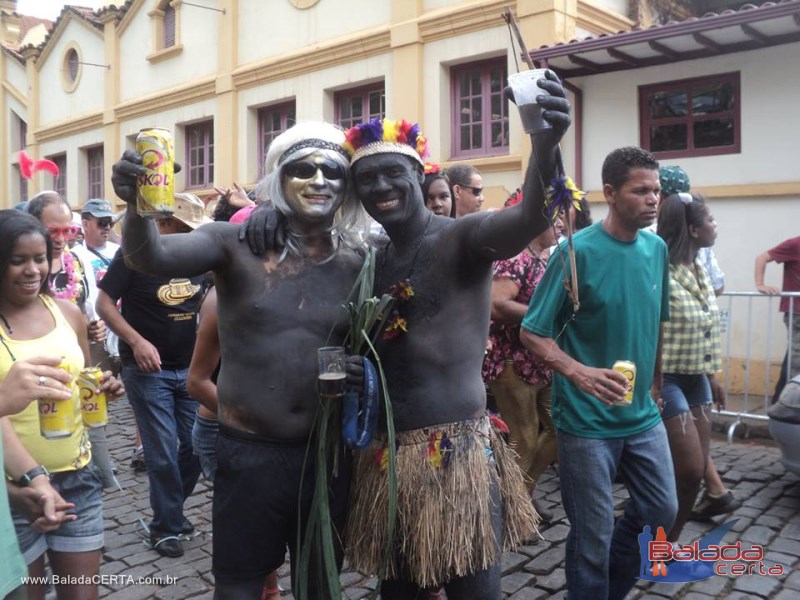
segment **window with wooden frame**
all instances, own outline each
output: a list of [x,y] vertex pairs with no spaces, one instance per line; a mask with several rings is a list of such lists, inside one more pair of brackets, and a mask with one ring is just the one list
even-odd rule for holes
[[186,152],[186,188],[209,188],[213,185],[214,177],[214,153],[213,120],[185,126]]
[[19,165],[15,164],[13,167],[18,183],[19,188],[18,195],[16,202],[20,202],[28,200],[28,181],[22,174]]
[[86,149],[87,165],[87,192],[88,198],[104,198],[104,156],[103,145]]
[[295,101],[291,101],[260,108],[258,111],[258,152],[259,178],[264,177],[265,160],[268,148],[272,141],[278,136],[296,123],[296,105]]
[[67,192],[67,158],[65,153],[57,155],[46,157],[55,163],[59,170],[59,175],[53,177],[52,189],[59,194],[62,198],[67,199],[66,190]]
[[383,119],[385,115],[385,86],[383,82],[370,85],[336,92],[334,96],[335,114],[335,123],[345,129],[376,118]]
[[741,152],[741,112],[740,73],[736,72],[669,82],[639,87],[640,145],[660,158],[673,158],[729,154]]
[[451,68],[451,154],[453,158],[466,158],[507,154],[509,149],[508,110],[508,102],[502,93],[507,81],[507,61],[503,58],[467,64]]
[[162,0],[147,14],[151,19],[153,28],[152,33],[153,46],[151,54],[147,56],[147,60],[155,63],[173,56],[181,52],[182,48],[180,37],[180,14],[182,1],[178,0]]

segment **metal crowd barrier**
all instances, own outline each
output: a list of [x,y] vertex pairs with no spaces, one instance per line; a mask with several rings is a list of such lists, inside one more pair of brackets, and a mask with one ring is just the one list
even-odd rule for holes
[[[772,379],[770,365],[776,360],[783,361],[784,353],[788,353],[787,365],[791,365],[791,334],[794,317],[794,303],[800,300],[800,292],[783,293],[776,295],[767,295],[756,291],[746,292],[725,292],[717,299],[721,315],[721,336],[724,377],[724,388],[727,395],[731,390],[733,360],[744,360],[744,375],[742,387],[742,411],[722,410],[717,414],[735,419],[727,428],[727,439],[730,444],[737,429],[745,420],[768,422],[767,410],[770,406],[775,383]],[[751,392],[751,379],[755,354],[763,359],[764,367],[764,381],[763,394]],[[753,339],[755,326],[765,331],[765,339],[760,353],[754,352],[757,348]],[[783,313],[779,311],[780,300],[784,297],[789,297],[788,328],[783,325]],[[744,322],[744,340],[739,335],[735,340],[733,334],[734,326],[740,328]],[[779,321],[782,335],[774,335]],[[787,381],[792,377],[787,368]],[[763,408],[763,413],[752,412]]]

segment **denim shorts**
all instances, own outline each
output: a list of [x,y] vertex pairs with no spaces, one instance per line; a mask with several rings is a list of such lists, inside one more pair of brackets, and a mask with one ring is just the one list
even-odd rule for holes
[[28,566],[49,550],[60,552],[85,552],[97,550],[104,546],[104,529],[102,509],[102,484],[99,470],[90,462],[87,466],[76,471],[57,472],[51,476],[51,486],[68,502],[74,503],[78,518],[74,521],[64,523],[57,529],[48,533],[40,533],[33,528],[27,518],[18,512],[11,511],[20,548]]
[[198,457],[204,477],[208,481],[213,482],[217,466],[216,447],[219,429],[219,420],[203,417],[198,413],[196,416],[192,431],[192,444],[194,452]]
[[712,396],[709,382],[706,374],[696,374],[690,375],[686,374],[664,373],[661,393],[664,405],[662,413],[662,419],[667,419],[689,411],[691,407],[706,406],[712,402]]

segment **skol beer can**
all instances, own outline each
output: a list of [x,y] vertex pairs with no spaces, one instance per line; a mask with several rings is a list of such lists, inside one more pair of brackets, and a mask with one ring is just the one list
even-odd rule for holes
[[102,382],[102,370],[99,368],[87,368],[82,370],[78,378],[78,383],[81,402],[81,411],[84,424],[90,428],[96,428],[105,426],[108,422],[107,399],[105,392],[97,392]]
[[633,399],[636,375],[636,364],[627,360],[620,360],[615,362],[612,369],[624,375],[628,382],[629,388],[622,401],[617,403],[619,405],[630,405]]
[[[75,407],[73,398],[62,400],[50,400],[38,399],[38,406],[40,430],[41,435],[47,439],[57,439],[69,437],[75,429]],[[72,375],[75,375],[70,368],[65,362],[58,366]]]
[[137,178],[137,212],[142,217],[160,218],[171,216],[174,212],[174,147],[171,132],[165,129],[157,128],[148,128],[140,131],[136,139],[136,152],[142,156],[142,160],[146,171]]

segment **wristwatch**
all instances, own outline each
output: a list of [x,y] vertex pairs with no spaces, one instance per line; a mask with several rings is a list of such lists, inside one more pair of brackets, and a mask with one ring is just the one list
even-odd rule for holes
[[49,478],[50,474],[48,470],[44,466],[40,465],[31,469],[25,473],[15,482],[18,486],[22,487],[26,487],[30,485],[33,479],[41,475],[44,475]]

